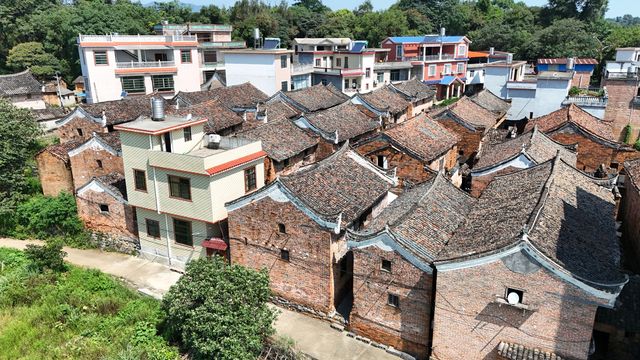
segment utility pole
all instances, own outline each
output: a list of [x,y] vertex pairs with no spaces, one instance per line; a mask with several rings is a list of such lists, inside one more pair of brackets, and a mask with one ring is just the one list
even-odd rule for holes
[[56,70],[55,74],[57,86],[57,93],[59,100],[61,108],[64,108],[64,106],[61,94],[60,87],[60,81],[59,72],[57,71]]

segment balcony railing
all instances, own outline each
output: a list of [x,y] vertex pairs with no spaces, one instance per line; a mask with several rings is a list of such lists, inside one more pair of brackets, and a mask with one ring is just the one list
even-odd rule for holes
[[450,60],[455,58],[454,54],[450,54],[444,53],[440,55],[437,54],[435,55],[418,56],[408,57],[403,57],[403,61],[431,61],[446,60]]
[[202,63],[202,67],[209,68],[217,68],[224,67],[225,63],[223,61],[219,61],[217,62],[204,62]]
[[563,100],[562,105],[576,104],[577,105],[583,106],[602,107],[606,107],[608,100],[606,97],[590,96],[568,96]]
[[624,71],[620,72],[615,72],[607,71],[606,76],[609,79],[636,79],[638,78],[638,74],[634,72],[628,72]]
[[116,68],[121,69],[127,69],[148,68],[158,68],[171,67],[175,67],[175,61],[164,61],[142,62],[138,62],[133,61],[129,62],[116,62]]
[[239,41],[219,42],[221,41],[216,42],[212,42],[208,41],[209,42],[204,42],[200,43],[200,47],[207,48],[245,48],[247,44],[243,41]]
[[123,42],[127,43],[150,42],[197,42],[197,35],[79,35],[78,39],[79,43],[90,42]]
[[314,71],[314,67],[313,64],[309,63],[293,63],[292,66],[292,73],[295,74],[301,74],[310,73]]

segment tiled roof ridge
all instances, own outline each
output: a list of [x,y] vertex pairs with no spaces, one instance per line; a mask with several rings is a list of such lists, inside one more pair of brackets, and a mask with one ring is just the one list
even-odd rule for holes
[[551,170],[549,175],[541,191],[540,195],[536,204],[533,208],[531,213],[528,218],[522,230],[522,235],[526,237],[530,231],[532,231],[537,224],[537,221],[544,207],[549,196],[550,189],[553,183],[558,170],[558,166],[561,159],[558,151],[555,157],[547,162],[551,162]]
[[26,69],[20,72],[8,74],[0,75],[0,78],[7,78],[17,76],[24,75],[31,72],[30,68],[26,68]]
[[[636,178],[631,171],[627,171],[627,175],[630,179],[632,184],[637,191],[640,191],[640,178]],[[636,163],[640,163],[640,158],[636,158],[638,159],[629,160],[625,161],[624,164],[625,169],[628,169],[632,167],[632,164]]]

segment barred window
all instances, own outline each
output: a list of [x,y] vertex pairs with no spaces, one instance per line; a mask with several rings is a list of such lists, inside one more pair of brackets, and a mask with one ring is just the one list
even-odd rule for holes
[[251,167],[244,170],[245,188],[245,192],[248,192],[256,189],[257,185],[256,176],[256,169],[255,167]]
[[95,65],[108,65],[108,60],[106,51],[94,51],[94,55]]
[[173,91],[174,89],[174,80],[172,75],[158,75],[156,76],[152,76],[152,80],[153,86],[154,91]]
[[181,62],[184,63],[191,63],[192,61],[191,54],[191,50],[181,50]]
[[144,80],[144,76],[136,76],[132,77],[122,77],[121,80],[122,85],[122,89],[128,93],[145,93],[146,91]]
[[193,237],[191,229],[191,222],[178,219],[174,218],[173,220],[175,241],[178,243],[186,245],[193,246]]

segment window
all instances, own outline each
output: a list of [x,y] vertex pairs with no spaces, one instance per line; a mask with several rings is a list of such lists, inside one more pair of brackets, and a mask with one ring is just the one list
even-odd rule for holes
[[457,63],[457,73],[464,73],[464,63]]
[[189,126],[190,127],[186,127],[183,129],[183,133],[185,142],[191,141],[192,140],[192,136],[191,127]]
[[96,160],[97,167],[99,168],[103,168],[103,165],[102,160]]
[[108,65],[108,60],[106,51],[94,51],[94,55],[95,65]]
[[349,79],[345,79],[344,82],[344,89],[348,89],[349,87]]
[[371,70],[370,68],[366,68],[365,71],[365,76],[366,78],[370,78],[371,74]]
[[401,58],[403,55],[403,49],[402,45],[396,45],[396,58]]
[[529,115],[529,119],[533,119],[533,112],[530,112]]
[[349,58],[348,57],[344,57],[344,66],[345,70],[347,68],[349,68],[349,60],[348,62]]
[[522,304],[523,300],[524,291],[516,289],[511,288],[507,288],[506,290],[505,297],[508,303],[512,305]]
[[216,51],[204,51],[203,54],[203,59],[205,64],[213,64],[217,63],[217,55]]
[[393,82],[397,81],[401,81],[408,80],[408,71],[404,70],[391,70],[390,75],[390,80]]
[[381,268],[382,270],[387,272],[391,272],[391,261],[383,259],[381,262]]
[[133,169],[134,175],[134,180],[135,190],[143,191],[147,191],[146,176],[145,171]]
[[193,237],[191,229],[191,222],[173,218],[174,234],[176,243],[185,244],[183,245],[193,246]]
[[278,229],[279,233],[284,233],[282,234],[286,233],[286,228],[285,224],[281,223],[278,223]]
[[458,45],[458,57],[464,57],[466,52],[466,45],[462,44],[460,45]]
[[178,198],[187,200],[191,200],[190,183],[190,179],[171,175],[168,175],[169,188],[170,192],[170,197]]
[[181,50],[181,62],[184,63],[192,63],[191,50]]
[[148,236],[156,238],[160,238],[160,231],[159,222],[155,220],[148,219],[144,219],[146,220],[146,224],[147,234]]
[[288,91],[288,82],[286,81],[282,81],[281,84],[281,90],[284,92]]
[[122,77],[121,79],[122,89],[128,93],[133,93],[131,94],[140,93],[145,93],[146,91],[144,80],[144,76],[134,76],[130,77]]
[[173,91],[174,89],[174,83],[173,76],[171,75],[154,75],[156,76],[152,76],[152,82],[154,91]]
[[341,67],[342,63],[342,59],[340,58],[336,58],[335,62],[335,66],[337,67]]
[[280,256],[281,260],[288,261],[286,262],[290,261],[290,257],[289,250],[283,249],[281,249],[280,252]]
[[256,169],[255,167],[251,167],[244,170],[245,189],[245,193],[256,189]]
[[437,69],[436,65],[429,65],[428,72],[428,76],[435,76],[436,74],[436,69]]
[[287,68],[287,60],[288,56],[286,55],[281,55],[280,58],[280,64],[281,68]]
[[451,64],[445,64],[444,67],[444,74],[451,74]]
[[377,81],[380,85],[381,84],[384,82],[384,73],[380,72],[376,74],[377,78]]
[[399,299],[398,295],[388,293],[388,299],[387,304],[393,307],[399,308]]
[[321,84],[324,86],[328,85],[328,80],[326,79],[321,79]]
[[164,140],[162,144],[164,145],[164,149],[163,150],[167,152],[172,152],[172,148],[171,147],[172,143],[171,138],[171,133],[169,132],[167,132],[160,136],[165,139]]
[[108,213],[109,211],[109,206],[106,204],[100,204],[99,206],[101,214],[102,213]]
[[382,155],[377,155],[377,163],[378,167],[385,169],[387,169],[388,165],[387,159],[386,156]]
[[319,58],[315,59],[315,67],[321,67],[321,60],[322,59]]
[[83,129],[81,128],[77,128],[76,131],[79,136],[83,136]]

